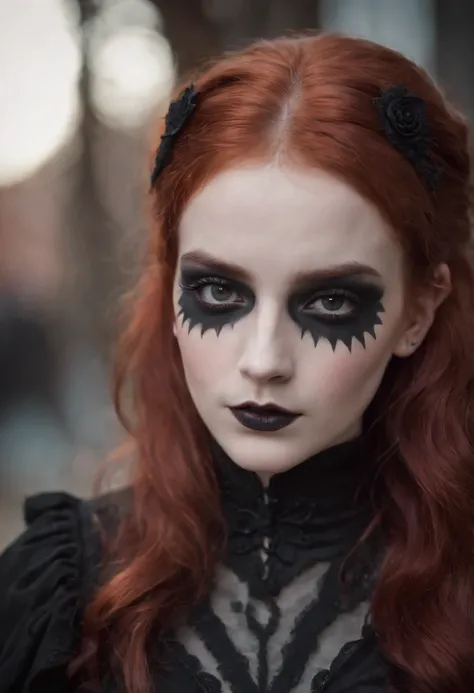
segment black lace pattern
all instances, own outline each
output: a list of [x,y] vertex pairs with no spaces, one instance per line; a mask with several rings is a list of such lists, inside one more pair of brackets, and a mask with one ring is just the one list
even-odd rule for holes
[[[190,613],[185,628],[178,633],[178,648],[189,653],[194,672],[192,679],[210,693],[282,693],[330,690],[349,660],[355,664],[365,661],[372,652],[366,630],[361,633],[376,575],[384,540],[378,532],[351,553],[372,515],[368,496],[362,492],[354,503],[354,491],[360,484],[369,467],[359,440],[305,461],[297,468],[273,478],[265,490],[257,476],[238,467],[219,448],[214,451],[224,513],[228,529],[227,551],[210,595]],[[320,645],[332,630],[339,632],[352,622],[349,630],[357,639],[334,644],[333,658],[322,665],[324,654],[318,655]],[[377,670],[376,681],[383,682],[384,674]],[[353,628],[362,614],[359,630]],[[373,682],[372,673],[361,673]]]

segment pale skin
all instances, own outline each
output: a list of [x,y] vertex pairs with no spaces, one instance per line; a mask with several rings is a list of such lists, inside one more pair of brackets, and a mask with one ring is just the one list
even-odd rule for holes
[[[209,431],[236,464],[259,474],[264,482],[273,474],[285,471],[320,451],[358,436],[363,414],[374,396],[391,357],[409,358],[426,337],[438,307],[450,292],[449,267],[440,264],[431,285],[407,294],[403,255],[393,231],[376,208],[347,184],[322,171],[292,168],[271,163],[229,170],[217,176],[192,198],[182,216],[179,231],[179,254],[173,293],[175,310],[174,332],[180,349],[186,381],[195,406]],[[289,426],[276,432],[250,431],[238,423],[227,408],[249,400],[261,403],[270,402],[303,414]],[[351,295],[320,293],[325,281],[339,288],[338,274],[349,274],[356,295],[369,296],[355,303]],[[323,271],[330,279],[311,279],[307,293],[317,294],[304,304],[294,296],[300,275]],[[180,287],[195,272],[204,277],[198,289],[191,291]],[[239,277],[223,273],[218,262],[237,266]],[[206,282],[206,275],[225,285]],[[353,322],[338,318],[355,315]]]

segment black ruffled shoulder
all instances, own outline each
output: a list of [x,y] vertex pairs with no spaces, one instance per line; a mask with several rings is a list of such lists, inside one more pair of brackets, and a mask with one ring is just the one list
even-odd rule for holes
[[66,672],[67,666],[77,651],[80,639],[82,611],[88,597],[88,591],[93,581],[96,562],[94,555],[99,549],[99,536],[94,526],[92,505],[65,493],[48,493],[34,496],[26,500],[24,507],[26,531],[0,555],[0,693],[42,693],[46,690],[60,693],[68,691]]

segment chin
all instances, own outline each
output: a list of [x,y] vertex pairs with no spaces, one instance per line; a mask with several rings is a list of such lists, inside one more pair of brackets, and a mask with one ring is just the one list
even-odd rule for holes
[[218,441],[229,457],[241,468],[260,474],[275,474],[283,472],[296,466],[312,454],[316,454],[314,450],[308,452],[301,446],[295,445],[295,440],[284,440],[276,435],[253,434],[253,435],[238,436]]

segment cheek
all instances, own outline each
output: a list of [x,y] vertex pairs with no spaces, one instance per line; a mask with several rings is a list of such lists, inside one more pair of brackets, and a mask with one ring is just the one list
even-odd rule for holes
[[202,336],[198,325],[189,334],[187,326],[182,327],[179,321],[176,325],[176,336],[186,378],[190,389],[201,386],[211,389],[217,378],[231,371],[233,364],[232,333],[224,335],[225,329],[218,337],[215,332],[210,330]]
[[358,411],[363,410],[367,407],[377,390],[391,356],[391,351],[387,344],[382,345],[372,341],[365,350],[359,343],[353,343],[351,352],[342,344],[338,344],[334,352],[330,347],[324,349],[324,353],[314,354],[312,359],[307,359],[307,365],[311,361],[313,368],[305,368],[306,374],[305,381],[314,383],[314,397],[319,403],[329,407],[333,405],[340,411],[346,407],[350,409],[355,407]]
[[401,328],[403,321],[403,314],[401,298],[397,293],[390,301],[386,301],[386,310],[382,315],[383,323],[375,329],[376,339],[365,334],[365,347],[357,340],[353,338],[351,351],[343,344],[339,342],[335,351],[327,347],[317,366],[320,377],[320,383],[329,398],[333,397],[339,401],[347,397],[350,402],[365,402],[367,406],[375,394],[393,354],[394,349],[400,337]]
[[389,356],[386,352],[377,355],[371,354],[365,350],[356,347],[352,352],[341,350],[340,355],[334,354],[335,357],[333,365],[327,364],[328,380],[343,390],[354,389],[362,385],[368,381],[372,381],[374,377],[378,378],[385,369]]

